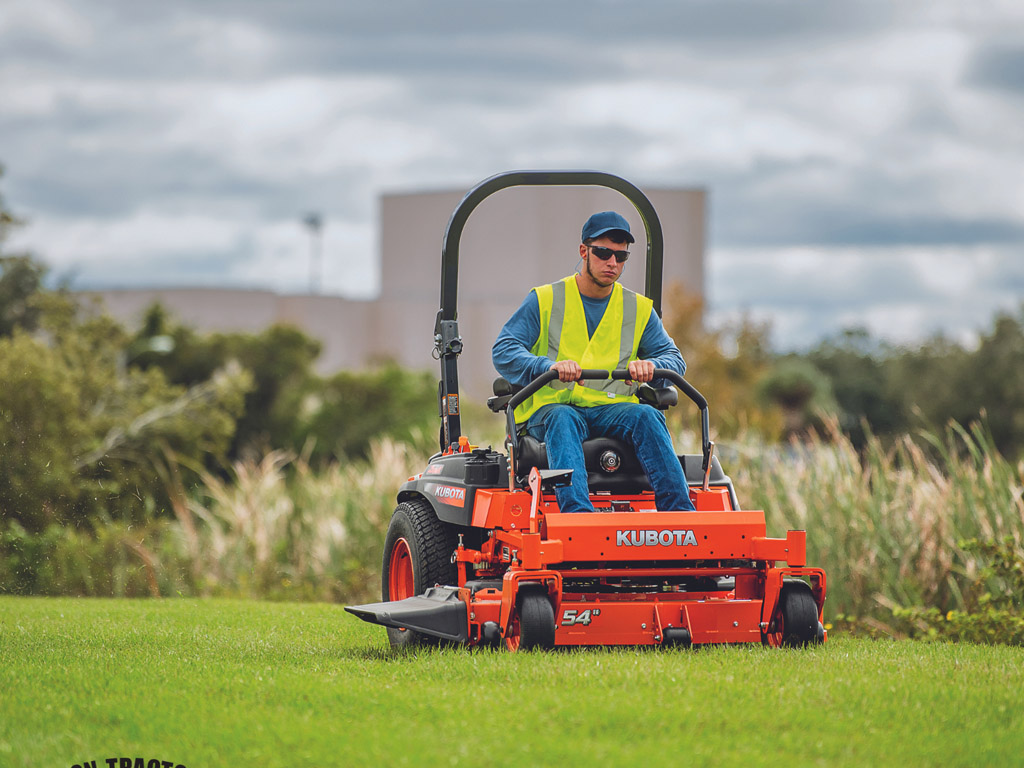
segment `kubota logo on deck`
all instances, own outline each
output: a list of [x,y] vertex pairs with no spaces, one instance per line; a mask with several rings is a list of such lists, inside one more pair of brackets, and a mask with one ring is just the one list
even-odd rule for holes
[[662,530],[616,530],[616,546],[638,547],[643,546],[697,546],[697,540],[692,530],[675,530],[666,529]]

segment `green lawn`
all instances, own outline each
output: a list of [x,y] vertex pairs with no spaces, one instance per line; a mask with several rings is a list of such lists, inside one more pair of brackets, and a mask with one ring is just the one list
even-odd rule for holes
[[758,765],[1020,765],[1024,758],[1024,649],[834,638],[825,646],[798,651],[756,647],[658,651],[608,650],[511,655],[504,652],[454,650],[395,657],[386,652],[384,631],[353,618],[336,605],[187,600],[133,601],[1,598],[0,603],[0,766],[64,767],[118,757],[166,760],[192,768],[232,766],[472,766]]

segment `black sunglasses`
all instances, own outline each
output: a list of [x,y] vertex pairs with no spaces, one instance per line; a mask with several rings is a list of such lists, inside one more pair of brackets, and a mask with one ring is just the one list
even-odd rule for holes
[[629,250],[614,250],[606,247],[590,245],[588,247],[597,258],[605,262],[614,255],[617,263],[624,263],[629,257]]

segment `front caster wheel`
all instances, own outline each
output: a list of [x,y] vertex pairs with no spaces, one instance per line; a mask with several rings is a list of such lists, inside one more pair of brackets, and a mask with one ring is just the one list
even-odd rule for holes
[[763,644],[774,647],[791,646],[803,646],[823,640],[823,628],[819,639],[818,607],[807,583],[800,581],[792,581],[784,584],[780,593],[778,604],[774,613],[769,631],[762,636]]
[[542,649],[554,648],[555,632],[554,610],[546,592],[538,590],[520,591],[517,610],[513,617],[511,628],[505,639],[508,650],[515,652],[537,648]]

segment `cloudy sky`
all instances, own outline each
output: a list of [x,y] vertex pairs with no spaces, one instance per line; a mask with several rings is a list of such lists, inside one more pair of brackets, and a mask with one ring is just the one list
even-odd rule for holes
[[29,222],[7,246],[31,249],[76,286],[227,285],[302,291],[309,285],[308,236],[300,221],[306,211],[321,211],[326,221],[324,291],[351,297],[372,297],[378,288],[376,210],[380,192],[466,187],[496,172],[516,168],[591,168],[617,173],[644,187],[703,185],[710,191],[707,298],[713,323],[746,314],[771,322],[776,347],[803,347],[846,326],[862,326],[893,341],[912,342],[940,330],[961,341],[988,327],[997,309],[1016,310],[1024,296],[1024,4],[1018,0],[843,0],[290,0],[171,0],[0,0],[0,195]]

